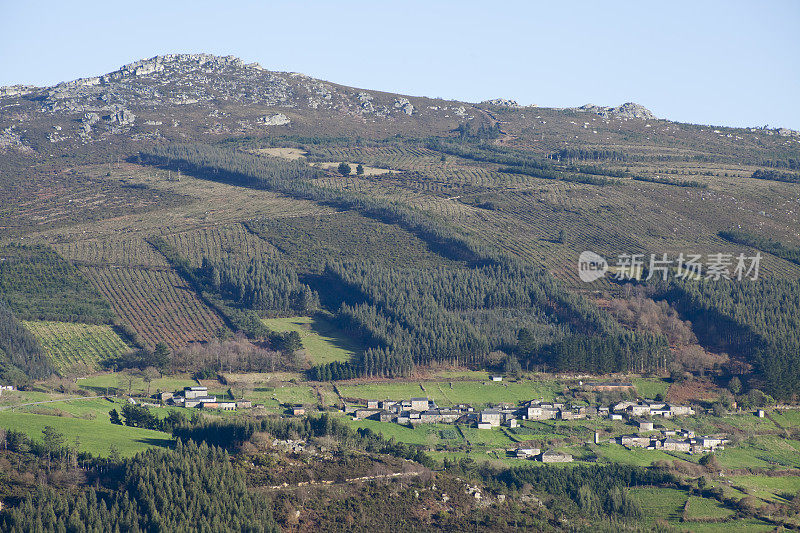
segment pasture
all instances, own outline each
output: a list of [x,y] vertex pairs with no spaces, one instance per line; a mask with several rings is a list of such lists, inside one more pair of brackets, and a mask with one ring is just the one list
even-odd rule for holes
[[520,402],[535,399],[552,400],[560,390],[554,382],[525,380],[517,382],[465,381],[439,381],[395,382],[337,385],[340,392],[345,398],[402,400],[414,397],[428,397],[441,406],[450,406],[463,403],[479,407],[491,404],[508,403],[515,405]]
[[324,364],[335,361],[347,361],[363,351],[363,347],[345,335],[326,318],[320,314],[313,317],[296,317],[265,319],[261,321],[271,330],[281,332],[295,331],[300,335],[303,347],[312,365]]
[[794,476],[743,475],[741,476],[730,476],[728,479],[733,486],[744,488],[747,493],[762,499],[767,502],[778,502],[785,503],[792,500],[795,494],[800,493],[800,477]]
[[683,490],[667,488],[641,487],[630,489],[631,494],[638,502],[643,512],[643,520],[650,525],[659,520],[665,521],[671,525],[675,526],[679,523],[684,504],[687,500],[687,493]]
[[734,511],[721,505],[718,501],[712,499],[695,496],[691,496],[688,501],[687,516],[690,519],[719,519],[731,517],[734,513]]
[[64,435],[67,444],[75,444],[75,438],[79,439],[79,450],[91,453],[97,456],[108,456],[111,446],[115,446],[121,455],[129,456],[153,446],[171,446],[174,442],[170,434],[158,431],[110,424],[108,417],[91,419],[35,414],[17,411],[1,411],[0,416],[0,427],[23,432],[36,440],[41,440],[44,426],[51,426]]

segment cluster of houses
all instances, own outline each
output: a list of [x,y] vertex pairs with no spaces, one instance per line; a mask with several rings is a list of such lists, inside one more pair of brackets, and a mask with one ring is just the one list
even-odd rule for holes
[[468,425],[474,425],[480,429],[489,429],[503,425],[513,428],[518,426],[519,420],[574,420],[590,418],[608,418],[614,420],[630,419],[639,422],[641,431],[653,430],[652,423],[643,417],[661,417],[686,416],[696,413],[691,407],[653,401],[621,402],[609,407],[597,407],[591,406],[571,407],[558,402],[548,403],[535,400],[524,403],[521,407],[508,404],[504,404],[478,411],[468,405],[457,405],[448,409],[438,408],[433,400],[419,397],[401,401],[385,400],[368,400],[366,408],[357,408],[352,412],[355,419],[371,419],[402,424],[441,423],[456,423]]
[[[654,431],[653,417],[667,418],[692,415],[696,413],[691,407],[655,401],[623,401],[608,407],[572,407],[556,402],[528,401],[519,406],[504,404],[477,411],[470,405],[459,405],[446,409],[438,408],[434,401],[426,398],[419,397],[401,401],[385,400],[368,400],[366,406],[349,410],[355,419],[370,419],[407,425],[434,423],[455,423],[488,429],[504,426],[511,428],[517,427],[520,420],[570,420],[604,418],[612,420],[628,420],[638,428],[639,434],[628,435],[612,438],[609,442],[631,447],[691,453],[722,449],[727,440],[720,436],[705,436],[697,437],[690,430],[663,430],[660,435],[642,435],[641,433]],[[572,455],[552,450],[543,453],[539,448],[518,448],[508,452],[518,458],[535,459],[547,463],[572,461]],[[595,443],[599,444],[599,433],[595,433]]]
[[701,453],[723,449],[728,440],[722,436],[695,436],[693,431],[681,429],[683,430],[663,430],[660,436],[624,435],[610,439],[610,443],[616,443],[631,448],[637,447],[649,449],[690,453]]
[[235,401],[224,401],[218,400],[215,396],[209,395],[207,387],[203,386],[184,387],[183,391],[171,392],[162,392],[157,395],[158,399],[167,404],[172,405],[190,408],[199,408],[232,411],[238,409],[252,407],[252,402],[243,400]]

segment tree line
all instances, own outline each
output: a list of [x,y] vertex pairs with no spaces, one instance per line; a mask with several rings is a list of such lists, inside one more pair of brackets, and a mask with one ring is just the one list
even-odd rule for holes
[[15,316],[6,304],[0,299],[0,377],[5,385],[9,383],[19,385],[26,382],[30,379],[41,379],[49,376],[55,371],[37,339],[33,336]]
[[[800,174],[789,173],[772,170],[766,170],[760,169],[753,172],[750,178],[791,183],[800,183]],[[784,167],[794,170],[800,170],[800,166],[796,166],[799,162],[793,162],[792,166]]]
[[112,323],[113,315],[110,305],[98,292],[77,270],[74,266],[59,256],[55,251],[44,245],[29,246],[13,244],[0,248],[0,300],[5,301],[18,317],[25,320],[47,320],[101,324]]
[[251,309],[268,312],[275,315],[299,314],[304,315],[312,313],[319,308],[319,295],[307,285],[299,281],[296,271],[285,264],[271,257],[229,257],[216,262],[204,256],[202,260],[201,273],[210,283],[211,287],[225,298],[229,298],[238,304]]

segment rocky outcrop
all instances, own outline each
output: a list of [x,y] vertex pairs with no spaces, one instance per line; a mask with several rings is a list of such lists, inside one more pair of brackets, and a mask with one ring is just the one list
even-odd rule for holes
[[799,131],[786,128],[778,128],[776,133],[780,136],[787,137],[800,137],[800,133]]
[[399,109],[408,115],[412,115],[414,111],[414,107],[407,98],[400,97],[395,99],[394,106],[395,109]]
[[264,117],[261,121],[264,125],[271,126],[280,126],[289,124],[291,121],[287,116],[281,113],[277,113],[270,116]]
[[481,102],[482,105],[496,106],[500,107],[517,108],[522,107],[514,100],[499,98],[495,98],[497,99],[492,99]]
[[0,131],[0,151],[8,149],[13,149],[24,153],[33,151],[30,147],[24,144],[19,134],[14,131],[14,127],[12,126]]
[[[345,87],[297,73],[268,71],[256,63],[245,64],[241,59],[230,56],[220,57],[207,54],[169,54],[136,61],[104,75],[63,82],[51,87],[7,87],[0,90],[0,131],[10,125],[2,113],[5,98],[16,98],[13,112],[6,112],[6,116],[26,117],[26,123],[35,129],[39,123],[46,126],[41,135],[26,134],[33,142],[46,136],[83,143],[102,141],[110,135],[125,134],[130,136],[163,134],[168,137],[197,133],[242,134],[292,124],[295,116],[278,111],[294,109],[298,118],[308,114],[316,120],[331,121],[335,126],[351,120],[358,120],[358,126],[405,120],[410,117],[430,125],[455,116],[467,118],[467,105],[455,102],[438,102],[446,105],[428,105],[434,102],[379,92],[373,92]],[[54,134],[52,128],[53,122],[65,122],[79,126],[65,129]],[[184,131],[176,131],[178,118]]]
[[15,97],[24,96],[33,92],[38,88],[34,86],[22,85],[13,85],[11,86],[6,86],[0,87],[0,98],[5,97]]
[[612,116],[631,119],[636,119],[655,120],[656,118],[650,110],[639,104],[628,102],[616,107],[596,106],[592,104],[587,104],[578,108],[573,108],[574,111],[587,112],[593,113],[601,116],[605,118]]

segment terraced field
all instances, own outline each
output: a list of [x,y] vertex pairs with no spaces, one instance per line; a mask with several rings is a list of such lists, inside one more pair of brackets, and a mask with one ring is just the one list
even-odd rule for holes
[[222,318],[202,301],[189,285],[172,270],[163,269],[92,267],[86,265],[82,270],[95,286],[109,300],[116,315],[132,327],[147,344],[154,345],[161,340],[174,349],[179,349],[192,342],[202,342],[215,338],[224,325]]
[[[374,165],[381,157],[390,166],[407,172],[364,178],[325,178],[317,181],[318,185],[398,200],[436,214],[509,252],[544,264],[573,287],[587,289],[578,279],[576,269],[577,255],[589,248],[613,260],[620,253],[667,253],[675,257],[679,252],[708,254],[717,252],[755,254],[754,248],[732,245],[717,236],[717,231],[739,227],[791,243],[797,243],[798,212],[792,184],[774,183],[766,184],[744,178],[752,172],[752,168],[684,163],[659,166],[661,173],[671,177],[675,173],[706,184],[707,190],[613,178],[614,183],[603,187],[498,173],[494,164],[480,163],[449,156],[444,163],[438,153],[423,148],[403,147],[328,147],[319,150],[331,158],[362,160]],[[800,267],[770,254],[762,254],[761,275],[791,278],[800,277]],[[601,281],[592,285],[592,289],[612,289],[613,285]],[[643,164],[634,171],[647,173],[657,169]],[[563,243],[558,238],[562,230],[567,234]]]
[[167,263],[163,256],[159,253],[142,237],[133,237],[121,239],[98,239],[80,240],[55,244],[54,247],[62,257],[76,264],[86,264],[98,266],[144,266],[167,267]]
[[24,325],[37,338],[56,369],[61,375],[79,372],[90,372],[98,368],[100,363],[105,360],[116,357],[132,349],[109,325],[94,325],[75,323],[44,321],[24,321]]
[[177,249],[193,266],[198,267],[202,264],[202,257],[206,256],[213,260],[218,261],[228,258],[241,256],[248,257],[275,256],[280,252],[264,240],[250,232],[243,224],[232,224],[197,229],[171,235],[164,236],[165,240]]

